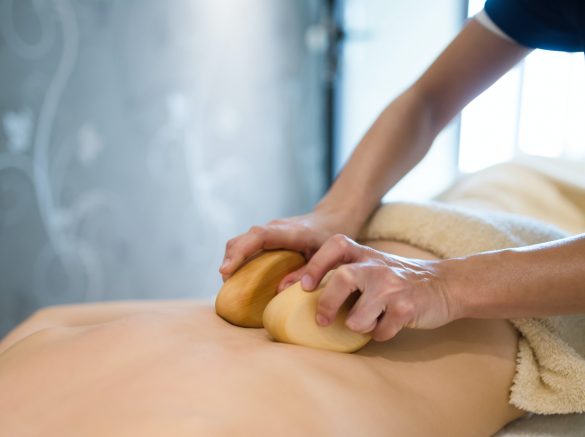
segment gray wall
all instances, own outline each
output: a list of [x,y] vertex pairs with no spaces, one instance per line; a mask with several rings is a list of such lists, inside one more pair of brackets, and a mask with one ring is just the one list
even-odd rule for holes
[[323,159],[323,56],[314,31],[323,14],[320,0],[175,0],[171,1],[57,0],[0,0],[0,335],[37,307],[58,303],[130,298],[210,297],[216,293],[221,282],[217,272],[226,240],[252,225],[309,210],[324,190]]

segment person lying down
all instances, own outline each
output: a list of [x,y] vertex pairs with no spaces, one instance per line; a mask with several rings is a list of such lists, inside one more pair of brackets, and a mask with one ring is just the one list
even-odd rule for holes
[[[491,435],[508,422],[523,414],[506,401],[514,373],[518,334],[506,320],[462,320],[432,331],[406,330],[385,344],[373,342],[354,354],[325,351],[271,341],[264,329],[238,328],[218,317],[211,305],[195,301],[109,303],[41,309],[0,343],[0,416],[5,435],[164,436],[304,435],[321,436],[450,436]],[[390,242],[370,243],[374,248],[409,257],[432,258],[431,254],[408,245]]]
[[[334,352],[273,341],[263,328],[239,328],[218,317],[209,301],[186,301],[101,303],[51,307],[38,311],[0,341],[0,436],[60,436],[235,436],[299,436],[489,436],[531,410],[533,399],[522,399],[522,387],[517,388],[516,401],[511,393],[512,385],[527,384],[526,379],[518,380],[520,347],[531,347],[518,323],[506,320],[461,319],[434,330],[405,329],[388,342],[371,342],[353,354]],[[501,234],[493,218],[482,223],[480,214],[444,203],[416,204],[401,203],[383,206],[365,231],[362,243],[384,252],[412,258],[433,259],[449,250],[477,250],[480,241],[510,246],[557,238],[563,234],[544,225],[523,232],[521,216],[499,216],[505,226]],[[446,238],[444,233],[426,232],[426,242],[397,242],[385,237],[399,231],[409,236],[398,217],[422,214],[426,217],[439,211],[436,220],[457,220],[457,214],[478,218],[479,224],[457,229],[457,237]],[[385,224],[388,214],[398,223],[389,227]]]

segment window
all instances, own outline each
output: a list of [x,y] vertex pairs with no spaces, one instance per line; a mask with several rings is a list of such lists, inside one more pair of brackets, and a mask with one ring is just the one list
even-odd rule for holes
[[[333,167],[339,171],[360,139],[384,107],[415,80],[439,54],[460,29],[464,13],[462,0],[422,0],[415,2],[408,0],[344,0],[340,2],[342,22],[347,35],[341,47],[340,72],[337,85],[336,132],[336,159]],[[455,120],[440,134],[426,158],[386,196],[385,200],[429,198],[443,190],[457,173],[458,120]]]
[[[585,65],[583,53],[572,54],[537,50],[478,97],[439,135],[427,157],[386,196],[385,200],[408,199],[428,199],[444,189],[460,173],[472,172],[526,154],[555,157],[585,158]],[[418,77],[445,47],[461,28],[465,14],[470,17],[483,8],[485,0],[412,1],[406,0],[341,0],[341,15],[347,37],[341,47],[340,73],[337,88],[338,95],[335,169],[339,171],[355,146],[383,108]]]
[[[458,167],[461,172],[472,172],[524,154],[575,159],[585,157],[585,71],[585,61],[582,53],[569,53],[535,50],[522,62],[467,106],[462,113]],[[484,0],[469,0],[469,17],[483,8]]]

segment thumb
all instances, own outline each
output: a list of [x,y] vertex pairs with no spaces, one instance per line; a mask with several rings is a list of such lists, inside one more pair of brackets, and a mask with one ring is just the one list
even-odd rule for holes
[[306,270],[306,264],[299,269],[288,274],[281,280],[277,289],[277,294],[283,290],[294,283],[299,281],[304,274]]

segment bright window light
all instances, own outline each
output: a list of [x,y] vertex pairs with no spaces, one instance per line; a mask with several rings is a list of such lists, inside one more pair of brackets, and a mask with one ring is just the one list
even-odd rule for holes
[[[585,76],[585,61],[583,53],[551,52],[536,50],[465,108],[462,114],[459,156],[459,171],[472,172],[515,157],[522,154],[579,159],[585,158]],[[485,0],[469,0],[469,17],[482,9]]]

